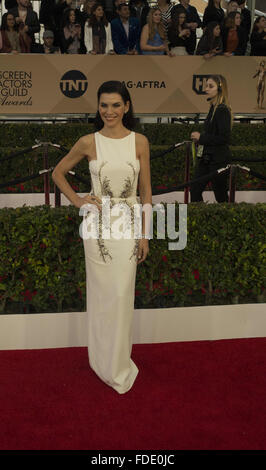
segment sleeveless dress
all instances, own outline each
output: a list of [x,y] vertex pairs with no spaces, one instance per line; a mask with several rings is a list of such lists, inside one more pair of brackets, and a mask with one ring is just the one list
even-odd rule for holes
[[[137,200],[136,194],[139,170],[139,161],[136,157],[135,134],[134,132],[123,138],[119,139],[107,138],[96,131],[95,138],[97,159],[89,162],[92,186],[91,194],[99,197],[102,201],[102,210],[97,215],[92,212],[87,212],[83,219],[83,228],[96,236],[83,237],[86,269],[86,284],[88,323],[88,352],[90,366],[103,381],[121,394],[127,392],[132,386],[138,373],[138,368],[131,359],[132,341],[132,327],[134,307],[135,282],[137,262],[138,238],[134,238],[133,227],[137,227],[136,231],[137,237],[141,228],[140,207]],[[110,208],[109,215],[104,210]]]
[[[152,40],[149,39],[147,42],[148,45],[155,46],[160,46],[164,44],[164,43],[157,30]],[[147,51],[143,50],[142,53],[144,55],[164,55],[165,51]]]

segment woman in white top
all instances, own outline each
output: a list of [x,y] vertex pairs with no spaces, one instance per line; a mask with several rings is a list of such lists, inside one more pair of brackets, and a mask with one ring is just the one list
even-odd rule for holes
[[91,17],[87,21],[85,25],[84,38],[85,45],[87,53],[94,54],[114,54],[110,23],[107,21],[102,5],[96,3],[91,10]]
[[[55,183],[75,207],[83,209],[79,213],[84,215],[82,226],[79,233],[83,237],[85,258],[88,330],[88,352],[90,366],[102,381],[122,395],[131,389],[139,371],[137,366],[131,358],[133,330],[135,282],[137,266],[145,260],[149,251],[148,234],[151,220],[147,212],[151,214],[152,197],[150,173],[149,142],[145,136],[131,130],[134,123],[132,102],[128,90],[122,82],[110,81],[102,84],[98,90],[98,110],[95,120],[96,133],[85,135],[78,140],[67,155],[60,161],[54,170],[52,176]],[[68,171],[85,158],[88,162],[92,184],[92,192],[83,198],[75,193],[65,178]],[[142,225],[138,217],[138,208],[137,191],[138,186],[141,206],[139,216],[143,218]]]

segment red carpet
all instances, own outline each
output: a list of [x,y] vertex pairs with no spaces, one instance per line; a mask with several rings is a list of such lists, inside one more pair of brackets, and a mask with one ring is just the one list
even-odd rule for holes
[[0,351],[0,449],[53,450],[77,449],[142,450],[171,449],[175,450],[204,449],[250,449],[257,450],[266,449],[266,338],[205,342],[171,343],[133,346],[133,358],[141,371],[133,387],[126,395],[120,395],[100,381],[88,365],[87,348],[15,351]]

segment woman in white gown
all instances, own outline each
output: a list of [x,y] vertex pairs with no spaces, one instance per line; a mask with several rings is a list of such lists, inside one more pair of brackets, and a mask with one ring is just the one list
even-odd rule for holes
[[[137,211],[133,209],[138,203],[136,195],[138,179],[139,185],[140,204],[151,208],[152,198],[150,178],[149,143],[145,136],[131,131],[134,120],[131,98],[128,91],[122,82],[110,81],[102,84],[98,91],[98,110],[95,121],[97,132],[81,137],[70,151],[58,164],[52,174],[53,180],[74,206],[84,209],[85,214],[82,231],[85,255],[87,287],[88,337],[88,350],[90,366],[103,381],[121,394],[131,389],[139,370],[131,358],[135,281],[137,265],[144,261],[149,251],[147,234],[149,230],[150,213],[142,213],[141,233],[135,233],[134,228]],[[92,189],[91,193],[82,198],[75,193],[64,176],[83,158],[87,158],[91,175]],[[106,210],[110,208],[109,217]]]

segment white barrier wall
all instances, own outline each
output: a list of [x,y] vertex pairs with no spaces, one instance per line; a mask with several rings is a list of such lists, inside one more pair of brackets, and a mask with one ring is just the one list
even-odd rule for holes
[[[133,339],[133,344],[212,340],[257,337],[266,337],[266,304],[245,304],[241,305],[209,306],[179,308],[134,310]],[[0,350],[57,348],[70,347],[87,347],[87,312],[74,312],[69,313],[4,315],[0,315]]]
[[[33,194],[0,194],[0,209],[6,207],[21,207],[25,204],[27,206],[36,206],[45,204],[45,198],[44,194],[38,193]],[[266,202],[266,191],[236,191],[235,196],[236,202],[259,203]],[[174,203],[172,202],[184,203],[184,192],[172,192],[153,196],[152,201],[154,204],[163,202]],[[211,191],[205,191],[203,194],[204,201],[212,203],[215,202],[214,193]],[[64,195],[61,195],[61,201],[62,205],[69,205],[70,203]],[[50,205],[54,206],[54,194],[50,194]],[[81,197],[88,193],[78,193]]]

